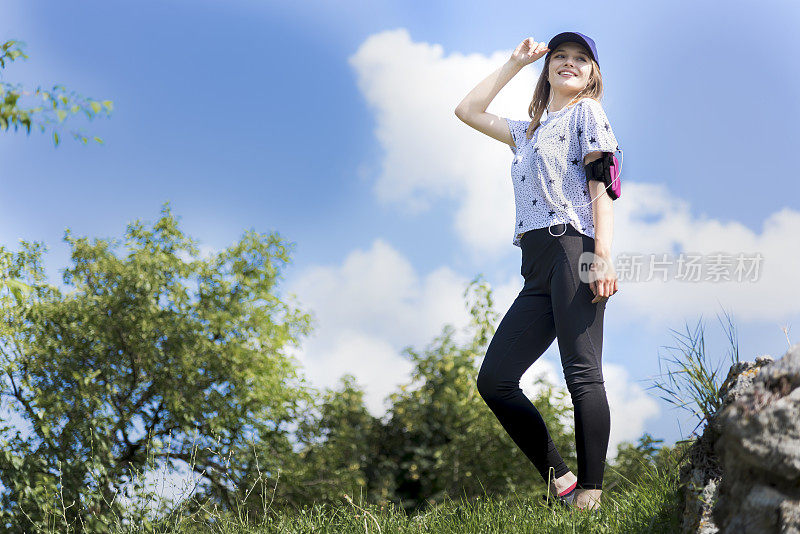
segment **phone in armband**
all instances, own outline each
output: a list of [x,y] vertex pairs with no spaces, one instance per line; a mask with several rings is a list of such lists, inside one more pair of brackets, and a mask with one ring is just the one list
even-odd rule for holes
[[614,200],[621,198],[621,182],[619,178],[621,171],[620,163],[612,152],[603,152],[601,157],[585,165],[584,167],[586,174],[587,182],[591,180],[597,180],[604,183],[609,196]]

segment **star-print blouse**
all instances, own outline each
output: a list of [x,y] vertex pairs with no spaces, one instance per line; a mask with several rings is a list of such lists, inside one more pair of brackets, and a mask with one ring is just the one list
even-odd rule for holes
[[505,118],[516,146],[510,147],[514,155],[511,171],[516,207],[516,217],[513,244],[520,247],[520,235],[529,230],[547,227],[560,223],[568,223],[581,233],[594,238],[594,224],[590,193],[583,165],[584,156],[593,151],[617,152],[619,147],[601,103],[593,98],[586,97],[571,105],[549,114],[543,119],[530,140],[525,137],[530,120],[516,120]]

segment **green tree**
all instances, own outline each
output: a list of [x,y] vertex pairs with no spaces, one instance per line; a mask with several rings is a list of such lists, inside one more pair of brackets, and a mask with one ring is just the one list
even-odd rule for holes
[[[75,238],[68,228],[64,236],[71,249],[71,266],[64,270],[63,283],[72,290],[65,293],[46,282],[41,261],[41,244],[23,242],[19,254],[0,249],[5,276],[26,281],[33,289],[20,305],[7,295],[0,296],[4,318],[0,327],[0,370],[4,377],[2,393],[7,407],[30,426],[30,434],[6,425],[0,455],[0,480],[5,488],[0,504],[1,523],[12,532],[27,532],[49,520],[92,532],[105,532],[113,517],[125,517],[124,502],[114,493],[130,486],[132,472],[146,467],[148,450],[168,468],[183,460],[204,478],[200,494],[230,508],[241,493],[239,482],[264,469],[269,476],[292,451],[289,428],[312,398],[286,349],[310,331],[311,317],[274,294],[290,249],[277,234],[263,235],[248,230],[238,243],[207,258],[200,257],[196,243],[181,232],[167,204],[151,231],[138,221],[127,226],[124,243],[129,251],[124,258],[117,255],[118,240]],[[273,455],[259,466],[252,444]]]
[[343,494],[355,495],[368,486],[372,458],[379,441],[378,431],[381,426],[380,420],[369,413],[364,403],[364,391],[357,386],[354,375],[346,374],[340,378],[339,387],[335,389],[327,389],[321,394],[318,404],[313,411],[308,412],[305,419],[299,422],[297,434],[298,442],[301,446],[297,454],[298,466],[291,474],[290,480],[277,488],[276,500],[296,506],[314,502],[342,503]]

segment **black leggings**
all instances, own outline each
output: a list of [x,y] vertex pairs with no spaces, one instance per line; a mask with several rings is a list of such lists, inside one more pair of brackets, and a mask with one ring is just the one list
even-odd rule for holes
[[594,295],[588,283],[580,280],[578,259],[582,252],[594,252],[594,239],[580,233],[570,225],[559,224],[551,227],[555,238],[546,227],[525,232],[521,239],[523,288],[501,321],[489,345],[477,379],[478,392],[512,439],[532,462],[544,480],[548,481],[548,470],[553,467],[550,480],[564,476],[569,470],[556,448],[540,414],[519,386],[520,378],[557,338],[565,379],[574,407],[578,488],[601,490],[610,430],[610,415],[601,366],[603,319],[606,301],[591,304]]

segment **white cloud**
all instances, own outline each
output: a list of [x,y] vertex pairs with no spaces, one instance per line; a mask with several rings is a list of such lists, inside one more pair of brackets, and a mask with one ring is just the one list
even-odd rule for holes
[[[509,173],[511,151],[508,146],[488,138],[463,124],[454,115],[455,107],[477,81],[502,64],[506,52],[499,52],[490,58],[475,54],[466,56],[457,53],[445,58],[441,46],[412,42],[406,30],[386,31],[369,37],[349,60],[356,72],[358,85],[367,101],[375,109],[377,124],[376,136],[386,152],[375,186],[378,201],[414,213],[428,209],[441,199],[455,199],[459,205],[452,221],[453,231],[472,254],[501,252],[509,247],[514,225],[514,202]],[[492,106],[500,108],[506,116],[522,116],[524,109],[518,106],[513,114],[509,103],[525,101],[524,88],[534,83],[532,73],[525,70]]]
[[[733,260],[740,252],[749,255],[758,253],[762,256],[756,281],[713,281],[681,282],[674,278],[676,265],[672,266],[666,283],[657,278],[649,281],[620,280],[620,292],[613,297],[619,307],[619,317],[633,317],[648,323],[648,327],[681,321],[688,315],[717,312],[719,304],[734,312],[738,320],[781,320],[800,311],[800,286],[793,282],[800,268],[800,247],[796,247],[796,230],[800,224],[800,212],[786,208],[772,214],[766,220],[760,234],[735,221],[727,222],[691,216],[688,202],[672,194],[666,186],[628,182],[624,200],[615,209],[613,256],[618,266],[620,254],[643,254],[646,263],[653,254],[657,262],[665,254],[677,252],[699,254],[708,262],[715,253],[730,255]],[[700,279],[708,280],[710,272],[704,266]],[[645,275],[650,269],[643,269]]]
[[[466,328],[471,318],[463,294],[470,281],[444,266],[424,276],[418,275],[408,260],[383,240],[377,239],[368,251],[356,250],[351,252],[340,265],[310,267],[291,280],[286,292],[296,294],[302,307],[314,313],[316,325],[315,331],[294,354],[303,365],[306,376],[318,387],[334,387],[342,375],[349,372],[356,376],[360,385],[365,388],[367,406],[372,414],[380,417],[385,411],[384,398],[398,386],[408,381],[411,364],[401,353],[406,345],[421,350],[439,334],[447,322],[457,329],[456,342],[466,342]],[[493,289],[498,309],[506,310],[520,289],[519,276]]]

